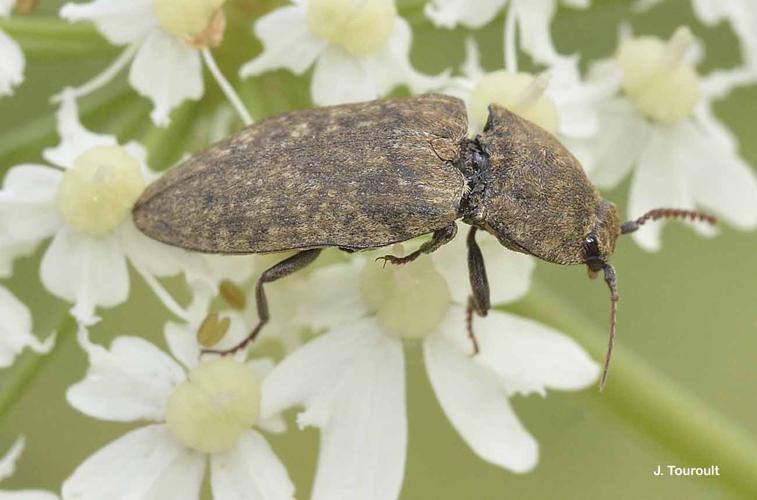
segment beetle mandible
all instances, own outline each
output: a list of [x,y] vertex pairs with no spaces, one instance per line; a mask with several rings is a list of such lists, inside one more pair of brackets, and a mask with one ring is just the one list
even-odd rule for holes
[[[470,226],[467,241],[471,291],[467,314],[485,316],[490,308],[489,289],[483,257],[475,239],[477,230],[489,231],[506,248],[561,265],[585,264],[592,279],[601,271],[611,294],[611,315],[607,353],[600,388],[605,385],[615,334],[618,297],[615,270],[608,261],[619,235],[633,232],[647,221],[662,218],[685,218],[715,222],[713,217],[689,210],[659,209],[621,225],[614,204],[604,200],[588,179],[578,160],[550,133],[503,107],[491,105],[483,132],[470,140],[465,105],[459,98],[430,94],[296,111],[280,115],[248,127],[180,164],[148,187],[132,209],[135,223],[148,236],[171,245],[207,253],[238,254],[299,251],[263,272],[255,285],[259,322],[245,340],[226,353],[241,349],[254,339],[270,318],[263,286],[301,269],[313,262],[324,247],[336,247],[349,252],[378,248],[431,233],[433,237],[407,256],[382,256],[386,263],[404,264],[433,251],[455,238],[458,218]],[[471,326],[467,331],[477,351]]]

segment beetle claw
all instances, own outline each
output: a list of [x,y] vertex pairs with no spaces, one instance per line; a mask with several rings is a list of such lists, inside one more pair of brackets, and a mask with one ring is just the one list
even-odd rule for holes
[[408,259],[404,257],[398,257],[391,255],[385,255],[375,259],[376,262],[383,261],[383,268],[385,268],[387,263],[388,262],[394,265],[401,265],[413,259]]

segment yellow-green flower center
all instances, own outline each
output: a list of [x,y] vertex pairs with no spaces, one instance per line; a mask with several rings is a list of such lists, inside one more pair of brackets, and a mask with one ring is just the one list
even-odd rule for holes
[[472,93],[470,105],[470,119],[476,130],[481,130],[485,124],[488,116],[488,105],[493,104],[498,104],[533,122],[551,133],[555,133],[559,125],[559,118],[557,109],[552,99],[544,94],[547,82],[544,77],[536,77],[527,73],[514,73],[501,70],[488,74],[479,81]]
[[159,24],[165,31],[178,37],[193,37],[201,34],[209,27],[216,13],[227,0],[154,0],[154,12]]
[[188,447],[204,453],[216,453],[229,450],[235,447],[242,433],[257,422],[260,410],[261,389],[260,384],[250,367],[227,357],[223,357],[198,365],[190,371],[186,381],[176,387],[169,399],[166,409],[166,422],[168,427],[177,438]]
[[77,157],[72,167],[65,172],[58,188],[56,203],[58,210],[65,222],[77,230],[96,236],[102,235],[114,229],[128,216],[133,204],[141,194],[145,187],[145,181],[138,161],[123,148],[116,146],[98,146]]
[[357,56],[369,55],[380,51],[385,45],[392,31],[396,14],[396,8],[393,0],[309,0],[307,10],[307,21],[311,31],[320,38],[330,43],[339,45],[351,54]]
[[694,67],[685,60],[686,53],[692,43],[692,36],[687,27],[681,27],[676,31],[668,42],[652,37],[640,37],[627,40],[622,43],[616,57],[624,72],[622,87],[626,94],[634,100],[640,111],[654,121],[665,124],[675,123],[689,116],[693,110],[699,98],[699,77]]
[[[399,338],[414,339],[422,338],[436,329],[444,318],[451,304],[451,296],[446,280],[436,270],[431,259],[426,256],[422,256],[411,264],[396,266],[389,264],[384,267],[378,263],[369,262],[362,270],[360,276],[360,288],[362,298],[368,310],[377,316],[380,325],[392,335]],[[396,246],[392,253],[398,254]]]

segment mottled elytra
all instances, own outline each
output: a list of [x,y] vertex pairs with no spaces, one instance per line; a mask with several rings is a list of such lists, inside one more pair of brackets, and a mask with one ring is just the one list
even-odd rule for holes
[[263,286],[309,265],[324,247],[337,247],[348,252],[378,248],[431,233],[433,238],[405,257],[387,256],[382,258],[394,264],[408,263],[424,253],[431,253],[456,236],[458,219],[471,226],[467,241],[472,293],[468,305],[468,332],[477,351],[471,324],[472,313],[485,316],[490,308],[489,289],[483,257],[475,240],[476,230],[488,231],[506,248],[558,264],[586,264],[591,278],[601,270],[611,293],[612,309],[608,351],[600,387],[604,386],[614,339],[618,296],[614,269],[608,262],[619,235],[635,231],[650,218],[677,217],[715,222],[712,217],[686,210],[658,209],[621,226],[614,205],[603,199],[589,181],[577,159],[550,133],[500,106],[491,105],[484,132],[470,140],[465,105],[457,98],[433,94],[297,111],[277,116],[246,128],[182,163],[148,187],[133,209],[135,223],[146,235],[168,244],[201,252],[235,254],[300,251],[263,272],[256,285],[259,322],[245,341],[226,353],[245,347],[270,318]]

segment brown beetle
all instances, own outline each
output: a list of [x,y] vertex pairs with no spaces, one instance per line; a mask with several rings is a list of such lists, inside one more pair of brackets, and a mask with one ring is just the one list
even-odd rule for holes
[[[304,110],[285,114],[248,127],[184,162],[147,188],[133,209],[135,223],[146,235],[165,243],[196,251],[227,254],[263,253],[296,250],[300,252],[267,269],[257,281],[256,294],[259,322],[247,338],[228,353],[248,345],[270,318],[263,286],[309,265],[324,247],[337,247],[348,252],[378,248],[433,232],[433,238],[405,257],[386,255],[384,261],[402,265],[436,249],[456,237],[458,218],[471,225],[468,237],[468,260],[472,290],[467,313],[485,316],[490,308],[489,289],[483,258],[474,236],[479,228],[494,235],[507,248],[558,264],[586,264],[592,278],[601,270],[611,291],[612,309],[608,349],[601,383],[604,387],[614,339],[618,296],[614,269],[607,260],[614,250],[617,236],[634,231],[648,219],[675,217],[714,221],[712,217],[692,211],[660,209],[621,226],[613,204],[605,201],[591,184],[576,158],[551,134],[506,109],[492,104],[483,133],[469,140],[465,103],[454,97],[434,94]],[[467,330],[476,347],[472,328]]]

